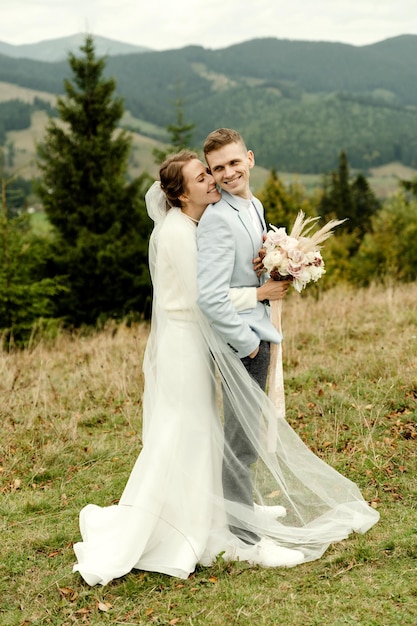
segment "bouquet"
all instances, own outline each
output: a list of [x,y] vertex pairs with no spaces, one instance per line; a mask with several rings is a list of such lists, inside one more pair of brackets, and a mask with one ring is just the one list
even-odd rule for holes
[[324,262],[320,252],[321,243],[333,234],[333,229],[346,220],[331,220],[319,230],[310,236],[307,236],[312,230],[319,217],[305,217],[304,213],[300,211],[289,236],[284,228],[278,228],[272,225],[264,243],[263,256],[263,266],[274,280],[290,280],[297,291],[301,292],[309,282],[318,280],[325,272]]

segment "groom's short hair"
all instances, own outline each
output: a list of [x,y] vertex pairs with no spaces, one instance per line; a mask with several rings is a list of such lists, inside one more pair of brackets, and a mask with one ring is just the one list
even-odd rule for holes
[[219,129],[212,131],[207,137],[204,143],[203,150],[205,155],[206,155],[221,148],[226,145],[233,143],[240,143],[247,151],[246,145],[241,135],[235,130],[227,128],[219,128]]

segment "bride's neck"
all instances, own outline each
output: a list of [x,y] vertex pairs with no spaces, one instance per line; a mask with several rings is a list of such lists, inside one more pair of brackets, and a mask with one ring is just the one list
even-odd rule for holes
[[198,224],[201,217],[204,211],[204,208],[203,210],[199,207],[194,207],[186,206],[182,208],[181,209],[184,215],[185,215],[190,219],[197,224]]
[[197,219],[193,217],[184,211],[182,211],[184,214],[185,215],[191,220],[197,224],[199,223],[199,219]]

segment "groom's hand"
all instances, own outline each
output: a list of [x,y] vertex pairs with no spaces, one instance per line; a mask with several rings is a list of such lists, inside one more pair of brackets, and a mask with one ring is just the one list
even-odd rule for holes
[[263,260],[264,256],[265,258],[266,252],[265,248],[261,248],[258,253],[258,257],[256,257],[253,261],[253,268],[255,272],[256,272],[258,277],[262,274],[264,270]]

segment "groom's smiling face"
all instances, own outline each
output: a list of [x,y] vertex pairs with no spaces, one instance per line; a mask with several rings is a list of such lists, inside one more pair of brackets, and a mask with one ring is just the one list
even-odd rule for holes
[[255,162],[253,151],[247,151],[244,145],[236,142],[225,145],[217,150],[206,154],[206,161],[217,184],[223,189],[234,195],[245,198],[250,198],[251,196],[249,181],[250,181],[250,171],[253,167]]

